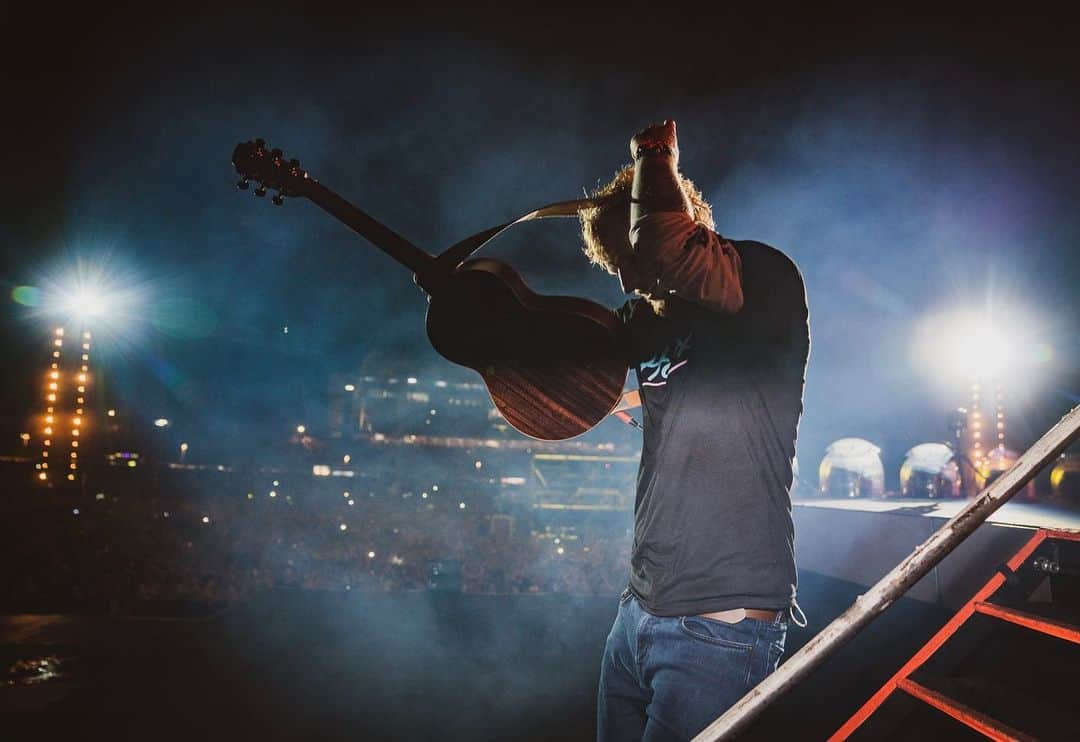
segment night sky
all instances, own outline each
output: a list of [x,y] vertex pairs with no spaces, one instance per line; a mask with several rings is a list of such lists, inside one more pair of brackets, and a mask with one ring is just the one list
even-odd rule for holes
[[[229,157],[236,142],[262,136],[321,181],[430,252],[544,203],[578,197],[627,161],[629,136],[654,120],[678,120],[683,168],[713,203],[718,231],[731,238],[763,240],[787,252],[801,267],[807,284],[813,342],[799,449],[804,475],[813,470],[830,440],[862,436],[881,446],[891,487],[903,452],[917,443],[946,438],[948,410],[966,400],[965,386],[933,362],[956,341],[931,318],[963,308],[986,314],[1015,345],[1008,375],[1010,445],[1025,448],[1080,399],[1080,249],[1077,27],[1058,19],[877,15],[722,15],[647,9],[543,11],[539,5],[455,13],[399,3],[389,10],[337,15],[281,6],[205,11],[168,3],[145,11],[4,11],[4,172],[0,244],[3,452],[13,451],[37,400],[51,319],[45,309],[14,302],[14,287],[60,285],[73,270],[102,273],[130,303],[96,327],[97,360],[108,395],[138,416],[174,418],[212,442],[255,428],[286,432],[299,420],[322,420],[332,374],[404,373],[470,378],[433,354],[422,331],[425,302],[406,271],[311,204],[296,200],[279,209],[236,190]],[[536,291],[580,295],[614,306],[622,300],[616,281],[583,258],[576,221],[562,220],[521,225],[484,250],[514,264]]]

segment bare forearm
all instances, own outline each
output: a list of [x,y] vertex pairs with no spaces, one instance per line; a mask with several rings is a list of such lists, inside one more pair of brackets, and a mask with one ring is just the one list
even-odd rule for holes
[[645,155],[636,161],[631,198],[631,223],[648,214],[661,211],[685,211],[691,214],[690,205],[681,188],[677,172],[677,166],[674,155],[662,154]]
[[679,152],[675,123],[669,120],[661,124],[655,124],[636,134],[631,140],[631,154],[635,161],[635,169],[631,197],[631,223],[642,217],[655,212],[673,212],[684,211],[692,215],[692,207],[681,186],[678,174]]

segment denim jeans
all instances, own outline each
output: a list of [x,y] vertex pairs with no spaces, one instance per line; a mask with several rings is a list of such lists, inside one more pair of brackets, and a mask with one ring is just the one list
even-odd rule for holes
[[750,618],[731,624],[698,616],[660,617],[646,612],[628,588],[620,597],[618,612],[607,641],[602,661],[598,698],[598,742],[690,740],[775,669],[784,649],[787,627],[785,621],[772,623]]

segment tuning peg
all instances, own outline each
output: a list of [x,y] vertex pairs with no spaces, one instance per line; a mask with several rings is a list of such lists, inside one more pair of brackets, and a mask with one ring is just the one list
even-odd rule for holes
[[243,177],[237,182],[236,187],[241,190],[247,190],[249,187],[249,181],[247,177]]
[[265,185],[260,185],[252,192],[258,197],[263,197],[267,194],[267,189]]
[[271,200],[274,205],[278,206],[282,206],[284,202],[284,196],[279,192],[273,196]]

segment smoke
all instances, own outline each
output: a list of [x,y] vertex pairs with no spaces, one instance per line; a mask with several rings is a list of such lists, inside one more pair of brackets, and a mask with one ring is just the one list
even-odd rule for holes
[[[331,380],[363,374],[476,381],[475,375],[437,357],[422,331],[426,304],[407,271],[312,204],[296,199],[279,208],[235,190],[229,155],[235,142],[261,137],[300,161],[312,176],[430,252],[547,202],[577,197],[626,162],[630,135],[653,120],[678,119],[684,170],[711,198],[719,231],[732,239],[757,239],[786,251],[801,268],[807,285],[813,343],[798,454],[808,480],[830,441],[847,436],[866,437],[884,450],[887,486],[894,487],[900,460],[911,445],[946,437],[946,412],[961,401],[938,392],[911,356],[909,340],[920,314],[946,306],[985,303],[991,275],[997,296],[1020,297],[1063,317],[1043,329],[1065,369],[1078,350],[1058,341],[1075,335],[1076,256],[1060,254],[1079,231],[1060,189],[1076,153],[1047,143],[1073,140],[1065,125],[1046,121],[1052,84],[1036,90],[1010,78],[973,80],[944,66],[793,65],[781,71],[765,59],[774,47],[709,38],[641,59],[615,28],[602,38],[577,30],[557,52],[543,33],[481,41],[474,32],[407,33],[396,27],[366,30],[276,15],[257,24],[258,38],[230,38],[240,22],[209,24],[192,38],[186,25],[152,38],[128,65],[90,86],[70,169],[78,187],[60,210],[72,249],[93,255],[100,243],[145,282],[145,312],[121,351],[103,348],[101,366],[112,395],[143,418],[169,417],[197,461],[259,461],[302,422],[315,432],[326,426]],[[529,657],[526,645],[535,635],[566,636],[556,621],[508,632],[500,615],[449,621],[436,603],[411,602],[407,622],[392,596],[363,614],[370,624],[358,629],[354,612],[342,611],[335,630],[375,632],[417,663],[385,679],[392,696],[406,699],[425,662],[444,667],[478,655],[485,689],[504,704],[526,708],[537,702],[512,661],[490,659]],[[613,307],[623,300],[614,279],[586,263],[573,219],[521,225],[484,248],[483,254],[507,260],[540,292],[585,296]],[[330,523],[301,548],[267,541],[263,558],[303,573],[343,535]],[[388,466],[432,481],[447,475],[447,461],[423,454]],[[443,539],[482,548],[487,537],[446,514]],[[607,422],[586,440],[635,445],[631,432]],[[238,517],[232,526],[237,540],[258,541],[256,526]],[[334,514],[352,518],[340,494],[332,493]],[[556,692],[543,702],[552,709],[565,699]],[[224,496],[204,483],[199,496]]]

